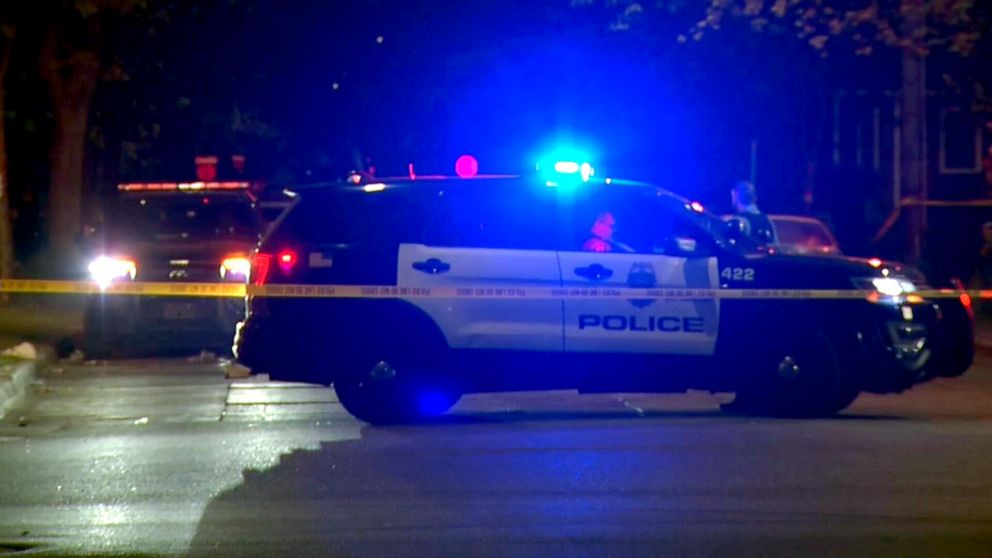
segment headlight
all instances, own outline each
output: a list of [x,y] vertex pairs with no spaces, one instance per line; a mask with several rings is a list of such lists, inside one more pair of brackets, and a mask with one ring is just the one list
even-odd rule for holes
[[114,257],[102,256],[89,263],[88,270],[91,276],[101,289],[106,289],[109,285],[115,281],[124,280],[134,280],[136,276],[136,263],[132,260],[124,258]]
[[224,259],[221,264],[220,269],[220,275],[222,279],[229,280],[237,280],[246,281],[249,275],[251,268],[250,260],[246,257],[242,256],[233,256]]
[[898,297],[917,291],[915,283],[904,278],[890,277],[877,277],[875,278],[867,278],[855,280],[855,287],[866,290],[872,290],[885,297]]
[[915,286],[910,281],[887,277],[885,278],[876,278],[872,279],[872,285],[880,294],[890,296],[896,296],[915,291]]

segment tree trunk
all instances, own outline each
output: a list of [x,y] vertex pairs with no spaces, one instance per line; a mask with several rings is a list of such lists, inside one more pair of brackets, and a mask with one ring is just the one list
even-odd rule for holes
[[[926,152],[926,94],[925,55],[914,48],[906,48],[902,55],[901,166],[901,198],[915,198],[923,201],[927,199]],[[908,206],[907,210],[907,255],[910,263],[918,264],[923,253],[926,228],[926,209],[922,206]],[[905,22],[907,35],[915,38],[925,23],[920,0],[908,0],[904,3],[915,9],[908,10]]]
[[55,114],[55,132],[51,152],[51,185],[49,203],[49,246],[55,255],[66,256],[70,255],[75,251],[77,237],[82,230],[81,223],[86,135],[89,112],[89,104],[80,107],[74,103],[67,103],[68,106],[57,107]]
[[[61,42],[62,30],[54,24],[47,34],[41,57],[42,73],[47,82],[54,107],[54,135],[51,151],[51,178],[48,209],[49,231],[49,253],[56,258],[72,257],[76,250],[76,240],[81,230],[85,153],[89,114],[99,75],[99,59],[96,48],[65,51]],[[96,39],[90,42],[98,43],[99,27],[95,21],[86,30]]]
[[7,162],[5,117],[6,113],[4,82],[9,65],[14,35],[14,30],[12,26],[3,31],[6,39],[2,54],[0,54],[0,278],[5,279],[12,277],[13,271],[13,248],[12,227],[10,211],[8,168]]

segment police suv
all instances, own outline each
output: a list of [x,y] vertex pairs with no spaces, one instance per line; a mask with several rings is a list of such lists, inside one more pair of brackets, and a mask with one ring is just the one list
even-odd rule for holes
[[[90,260],[87,267],[90,278],[102,287],[121,282],[190,282],[245,283],[250,267],[249,256],[258,243],[262,229],[248,182],[161,182],[119,184],[117,198],[105,209],[106,224],[88,246]],[[105,294],[89,298],[84,318],[83,351],[89,356],[105,356],[131,349],[209,349],[229,353],[231,332],[243,313],[243,305],[236,299],[212,297],[140,296]]]
[[[389,287],[393,297],[274,297],[259,289],[247,299],[247,317],[237,327],[234,352],[241,363],[274,379],[333,385],[343,406],[357,418],[373,423],[403,422],[446,411],[466,392],[576,388],[582,392],[678,392],[690,389],[736,392],[734,407],[743,412],[791,416],[821,416],[844,410],[860,392],[895,393],[938,376],[959,376],[971,366],[973,352],[972,321],[967,297],[925,299],[899,266],[842,257],[785,255],[751,243],[734,227],[705,212],[700,205],[651,185],[596,178],[588,164],[561,162],[552,176],[410,179],[300,187],[293,192],[294,202],[259,246],[252,263],[250,284],[267,289],[300,285]],[[854,299],[681,297],[626,298],[608,295],[629,288],[739,290],[793,289],[863,291],[870,294]],[[568,296],[528,296],[551,290]]]

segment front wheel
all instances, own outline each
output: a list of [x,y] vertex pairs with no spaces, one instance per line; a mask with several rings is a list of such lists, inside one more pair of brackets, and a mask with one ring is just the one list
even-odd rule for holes
[[822,331],[816,330],[791,336],[786,342],[774,343],[760,355],[754,367],[754,372],[741,387],[729,409],[743,413],[788,417],[813,417],[834,415],[848,406],[856,399],[860,392],[856,384],[850,380],[837,349],[837,342]]

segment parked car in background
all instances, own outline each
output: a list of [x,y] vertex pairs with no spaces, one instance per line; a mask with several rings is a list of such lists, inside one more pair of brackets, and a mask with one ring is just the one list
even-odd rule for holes
[[838,255],[842,253],[835,238],[827,225],[821,221],[812,217],[789,215],[768,215],[773,227],[774,241],[773,245],[781,252],[810,255],[815,254],[827,254]]
[[[120,184],[118,197],[106,207],[107,225],[90,243],[88,272],[93,280],[104,289],[113,283],[139,281],[146,282],[245,283],[249,270],[251,253],[260,237],[262,226],[247,182],[193,182],[189,183],[142,183]],[[187,296],[136,296],[101,294],[88,299],[84,320],[83,348],[88,356],[105,356],[137,349],[209,349],[222,354],[229,352],[230,337],[238,320],[243,314],[244,301],[234,298]]]

